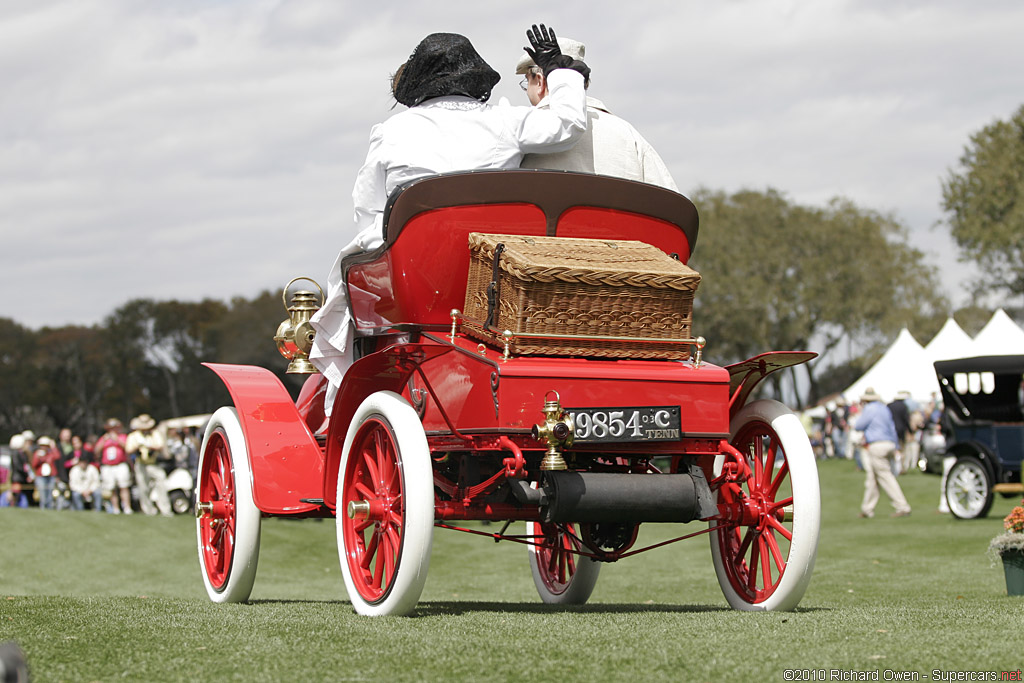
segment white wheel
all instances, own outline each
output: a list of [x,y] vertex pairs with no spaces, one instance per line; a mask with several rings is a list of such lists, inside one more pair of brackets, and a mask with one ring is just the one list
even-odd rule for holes
[[430,557],[434,518],[433,474],[427,441],[418,415],[409,403],[395,392],[381,391],[367,397],[355,412],[346,435],[338,476],[336,521],[340,563],[348,594],[357,613],[369,616],[409,614],[415,607],[424,588]]
[[575,554],[583,546],[578,539],[577,526],[572,524],[563,524],[527,522],[527,536],[532,537],[534,544],[529,545],[529,560],[534,583],[543,602],[547,604],[566,605],[581,605],[586,603],[593,591],[600,571],[600,562]]
[[260,513],[253,500],[252,479],[245,439],[235,408],[223,407],[214,413],[207,427],[200,453],[196,494],[197,506],[197,535],[200,566],[205,587],[211,600],[218,603],[243,602],[249,598],[256,574],[260,539]]
[[994,495],[986,468],[982,462],[975,457],[963,456],[956,459],[945,480],[945,494],[949,510],[959,519],[972,519],[986,516],[992,506]]
[[761,399],[742,408],[733,419],[730,427],[732,445],[744,456],[754,476],[743,485],[723,485],[717,492],[720,519],[712,520],[709,524],[725,526],[710,534],[712,557],[721,588],[730,605],[737,610],[793,610],[800,601],[809,583],[815,559],[820,525],[820,490],[814,455],[805,431],[798,418],[779,402]]

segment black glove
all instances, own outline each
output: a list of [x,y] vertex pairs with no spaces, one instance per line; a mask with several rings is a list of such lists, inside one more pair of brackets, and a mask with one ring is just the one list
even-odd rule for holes
[[539,28],[535,25],[527,31],[527,37],[533,48],[524,47],[525,51],[542,70],[545,78],[554,70],[560,68],[569,68],[577,71],[583,75],[586,80],[590,74],[590,68],[583,62],[562,54],[557,42],[557,38],[553,29],[547,29],[543,23]]
[[553,69],[565,66],[572,60],[561,53],[554,30],[549,30],[541,23],[539,30],[537,25],[533,25],[526,33],[528,39],[533,49],[523,47],[526,52],[543,71],[545,76]]

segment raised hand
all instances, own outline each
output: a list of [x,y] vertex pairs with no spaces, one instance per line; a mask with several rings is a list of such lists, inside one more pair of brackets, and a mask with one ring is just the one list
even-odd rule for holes
[[566,66],[571,60],[562,54],[557,42],[557,38],[554,30],[546,28],[544,24],[540,24],[539,29],[536,24],[525,33],[532,47],[523,47],[526,52],[544,72],[546,76],[553,69]]

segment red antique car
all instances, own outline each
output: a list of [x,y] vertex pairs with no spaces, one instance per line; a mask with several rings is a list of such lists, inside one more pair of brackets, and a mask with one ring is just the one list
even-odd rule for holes
[[[355,611],[368,615],[407,614],[415,608],[424,586],[435,528],[456,529],[526,545],[537,590],[545,603],[584,604],[594,588],[600,566],[652,548],[634,548],[641,523],[700,523],[674,540],[708,534],[716,573],[729,605],[742,610],[794,609],[809,583],[816,554],[820,512],[818,477],[810,444],[798,419],[776,400],[746,400],[766,375],[814,357],[810,352],[772,352],[723,368],[701,359],[702,339],[636,341],[637,357],[601,358],[554,352],[519,354],[515,336],[507,333],[487,343],[465,332],[459,311],[466,299],[470,233],[644,241],[686,264],[696,243],[698,212],[686,197],[654,186],[600,176],[544,171],[495,171],[436,176],[410,184],[391,196],[385,213],[385,246],[345,263],[346,282],[356,320],[358,361],[350,368],[326,420],[322,377],[311,376],[295,402],[272,372],[258,367],[207,364],[226,383],[235,404],[215,412],[203,440],[197,487],[198,550],[204,583],[213,602],[238,602],[249,598],[257,567],[262,516],[335,517],[341,569]],[[459,528],[464,519],[503,523],[499,532]],[[301,325],[287,336],[293,352],[306,329]]]

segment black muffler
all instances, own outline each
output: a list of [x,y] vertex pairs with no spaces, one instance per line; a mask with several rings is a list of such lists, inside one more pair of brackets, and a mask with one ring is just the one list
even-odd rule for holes
[[544,499],[540,512],[544,522],[687,522],[712,516],[716,511],[703,471],[694,467],[691,473],[677,474],[634,474],[551,471],[544,473],[543,487]]

